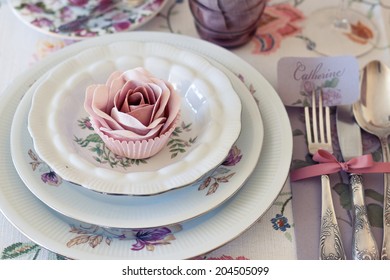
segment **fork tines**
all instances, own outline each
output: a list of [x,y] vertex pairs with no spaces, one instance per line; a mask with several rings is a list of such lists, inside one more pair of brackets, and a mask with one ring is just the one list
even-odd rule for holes
[[[322,90],[319,90],[318,97],[318,119],[317,121],[316,91],[312,91],[312,95],[311,122],[310,117],[309,106],[305,106],[304,110],[305,116],[306,132],[307,136],[307,140],[309,147],[310,153],[315,153],[319,148],[329,150],[327,151],[332,152],[330,121],[330,111],[328,106],[323,106],[323,95]],[[325,110],[325,122],[324,119],[324,108]],[[329,147],[329,149],[326,148]]]

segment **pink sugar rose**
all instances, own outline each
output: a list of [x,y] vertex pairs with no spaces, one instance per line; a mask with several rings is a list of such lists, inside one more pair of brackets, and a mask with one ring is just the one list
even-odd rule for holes
[[91,122],[95,130],[102,138],[108,148],[118,155],[134,158],[143,158],[152,156],[162,149],[175,127],[179,116],[180,106],[180,97],[175,91],[172,85],[168,82],[155,77],[150,72],[140,67],[123,72],[117,71],[112,73],[105,84],[98,84],[90,85],[86,90],[86,96],[84,105],[85,109],[90,115]]

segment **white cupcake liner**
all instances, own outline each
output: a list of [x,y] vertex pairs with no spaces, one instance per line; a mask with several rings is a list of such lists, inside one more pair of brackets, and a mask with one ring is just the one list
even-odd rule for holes
[[144,159],[149,158],[155,155],[163,149],[166,145],[171,135],[176,127],[178,122],[180,118],[180,112],[176,117],[169,130],[163,134],[158,136],[151,139],[139,141],[140,140],[132,141],[127,141],[116,139],[112,137],[105,134],[100,129],[96,124],[92,118],[90,120],[95,132],[100,136],[102,140],[105,144],[107,148],[117,155],[133,159]]

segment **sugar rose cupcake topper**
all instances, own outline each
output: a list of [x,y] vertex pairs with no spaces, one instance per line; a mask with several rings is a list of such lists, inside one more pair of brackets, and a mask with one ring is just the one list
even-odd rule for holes
[[135,159],[147,158],[152,156],[159,152],[166,144],[180,117],[180,97],[169,82],[155,77],[141,66],[124,72],[118,71],[112,73],[105,84],[94,84],[87,87],[84,106],[90,117],[92,125],[96,132],[102,139],[110,150],[112,150],[117,155]]

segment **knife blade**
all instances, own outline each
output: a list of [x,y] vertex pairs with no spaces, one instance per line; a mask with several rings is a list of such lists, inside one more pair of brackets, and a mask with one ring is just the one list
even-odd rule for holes
[[[359,174],[350,174],[349,180],[351,187],[353,207],[355,216],[353,224],[352,253],[352,258],[357,260],[368,259],[379,259],[379,251],[371,230],[364,199],[364,193],[362,176]],[[363,148],[360,128],[354,119],[352,105],[341,105],[337,107],[336,116],[337,133],[342,156],[345,162],[346,161],[363,154]]]

